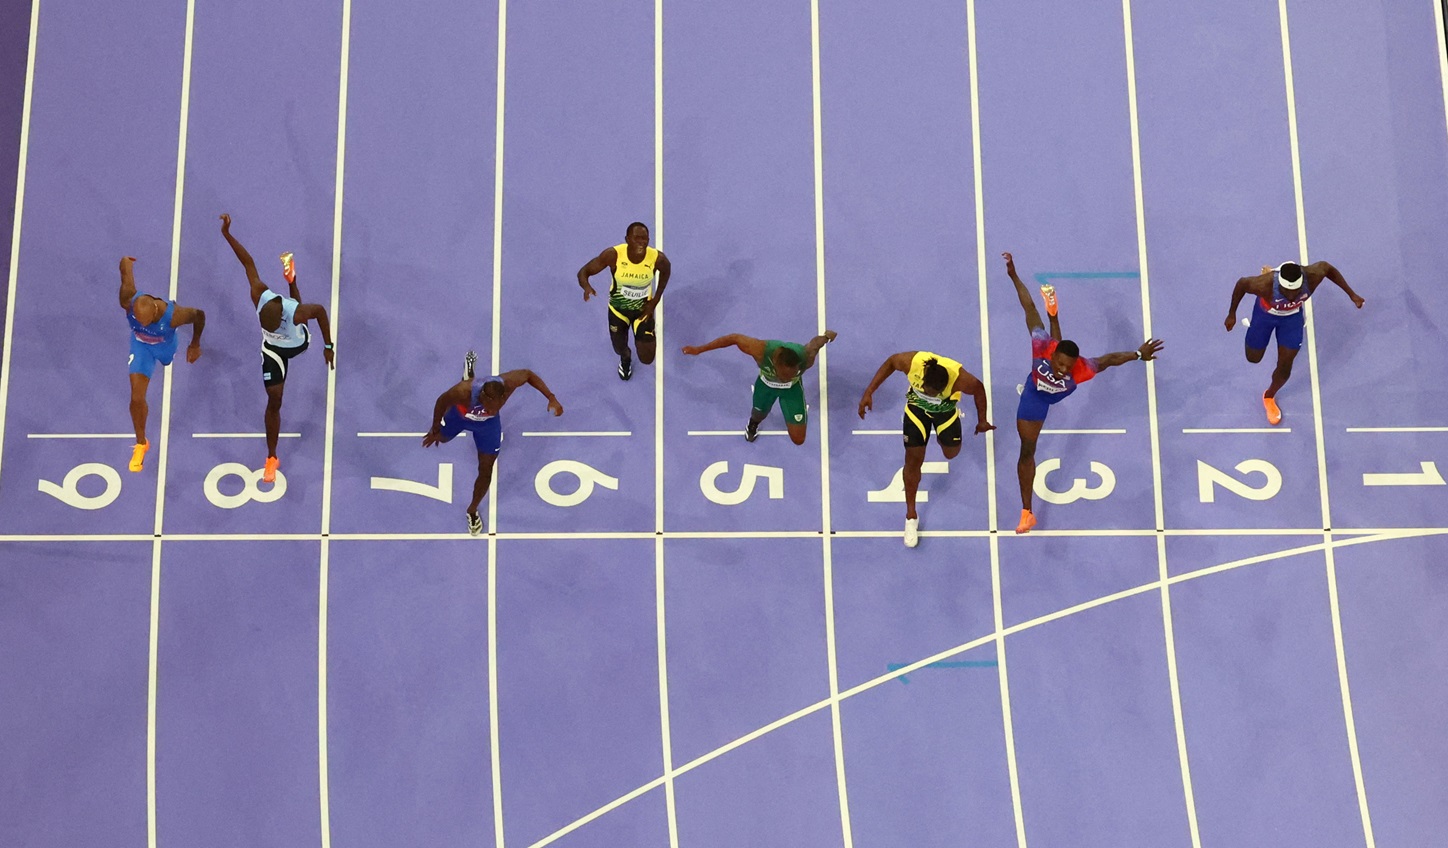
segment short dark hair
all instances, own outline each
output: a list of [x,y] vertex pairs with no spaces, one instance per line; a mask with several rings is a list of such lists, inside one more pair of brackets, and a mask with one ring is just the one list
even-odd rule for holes
[[495,398],[500,397],[505,394],[505,384],[500,380],[491,380],[484,383],[481,389],[481,394],[491,398]]
[[630,223],[626,229],[626,239],[631,234],[633,229],[637,227],[641,227],[648,231],[647,225],[641,222],[636,221],[631,223]]
[[1079,347],[1073,340],[1061,340],[1057,346],[1056,351],[1074,358],[1079,357]]
[[1280,266],[1279,272],[1279,277],[1283,280],[1289,282],[1293,282],[1297,280],[1302,276],[1303,270],[1301,266],[1295,263],[1285,263]]
[[793,349],[786,347],[781,347],[776,349],[775,355],[779,363],[789,367],[798,366],[802,361],[799,355]]
[[949,381],[949,370],[932,357],[925,362],[922,371],[922,385],[925,389],[938,393],[945,390]]

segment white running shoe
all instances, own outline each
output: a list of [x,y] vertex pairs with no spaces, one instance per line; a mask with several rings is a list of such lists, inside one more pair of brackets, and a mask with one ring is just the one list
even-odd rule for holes
[[907,518],[905,523],[904,538],[904,545],[911,548],[918,546],[919,538],[918,528],[919,522],[918,518],[914,519]]
[[483,522],[480,514],[473,514],[466,514],[469,534],[473,536],[479,536],[483,529]]

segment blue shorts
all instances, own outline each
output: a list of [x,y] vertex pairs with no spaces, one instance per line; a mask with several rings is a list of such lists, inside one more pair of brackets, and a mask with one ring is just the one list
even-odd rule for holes
[[466,431],[471,433],[479,453],[496,456],[499,452],[502,439],[501,421],[499,417],[495,416],[484,421],[475,421],[467,418],[457,411],[456,407],[449,407],[445,413],[440,431],[444,442],[450,441],[461,432]]
[[1039,391],[1035,388],[1033,383],[1028,381],[1020,395],[1016,416],[1017,420],[1034,421],[1044,421],[1051,407],[1073,392],[1066,392],[1053,394]]
[[157,344],[148,344],[136,339],[133,333],[131,337],[129,364],[129,373],[142,375],[149,379],[153,375],[157,361],[164,366],[171,365],[179,344],[174,334],[169,342]]
[[1302,309],[1298,309],[1294,314],[1281,316],[1267,312],[1261,305],[1260,301],[1254,301],[1254,308],[1246,334],[1245,345],[1248,350],[1265,350],[1275,331],[1278,346],[1294,350],[1300,350],[1304,337],[1305,317]]

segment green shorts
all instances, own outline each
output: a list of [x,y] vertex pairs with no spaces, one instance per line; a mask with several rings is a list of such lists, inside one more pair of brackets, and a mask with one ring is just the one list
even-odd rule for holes
[[801,381],[786,389],[776,389],[765,384],[762,379],[757,377],[753,387],[752,406],[756,416],[766,416],[778,400],[787,426],[805,426],[809,417]]

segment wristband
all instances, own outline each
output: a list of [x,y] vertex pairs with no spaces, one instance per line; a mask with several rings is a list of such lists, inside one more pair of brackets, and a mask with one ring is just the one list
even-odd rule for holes
[[334,345],[330,343],[326,343],[325,345],[324,343],[324,349],[327,350],[334,350]]
[[1135,358],[1139,361],[1143,360],[1142,352],[1138,349],[1135,353]]

